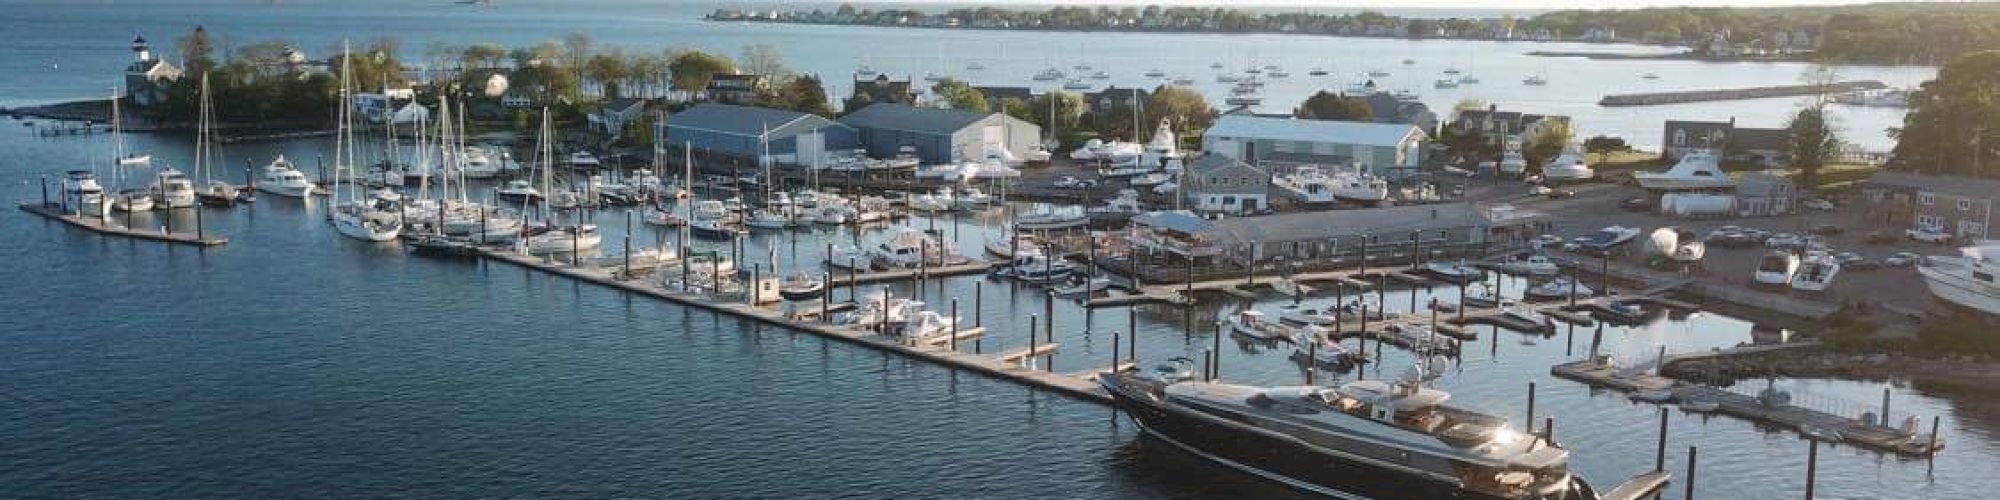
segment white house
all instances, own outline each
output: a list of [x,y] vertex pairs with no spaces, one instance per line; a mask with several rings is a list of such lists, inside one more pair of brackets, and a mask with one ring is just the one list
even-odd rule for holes
[[1407,124],[1276,118],[1241,115],[1225,115],[1203,134],[1203,150],[1256,165],[1266,162],[1279,162],[1344,165],[1353,164],[1379,171],[1383,169],[1414,169],[1421,164],[1422,145],[1428,137],[1419,127]]

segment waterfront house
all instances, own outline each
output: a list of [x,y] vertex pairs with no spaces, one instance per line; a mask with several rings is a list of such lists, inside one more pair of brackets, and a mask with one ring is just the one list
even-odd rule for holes
[[1143,104],[1149,95],[1147,91],[1137,88],[1121,88],[1115,85],[1111,85],[1103,90],[1095,92],[1085,92],[1083,96],[1084,100],[1093,112],[1105,112],[1117,107],[1137,107]]
[[1782,166],[1789,160],[1789,132],[1784,129],[1738,127],[1733,117],[1726,121],[1700,121],[1668,120],[1663,125],[1662,151],[1665,158],[1671,162],[1691,150],[1712,149],[1723,152],[1726,160],[1750,163],[1768,168]]
[[769,79],[763,75],[749,74],[717,74],[712,77],[705,91],[709,98],[718,102],[734,104],[754,103],[758,97],[769,90]]
[[183,71],[170,63],[152,56],[149,43],[142,37],[136,37],[131,44],[135,59],[126,69],[124,84],[126,88],[127,95],[133,105],[141,107],[149,106],[163,102],[167,99],[169,87],[183,76]]
[[907,149],[928,165],[983,159],[991,155],[1002,155],[1014,158],[1024,157],[1038,146],[1041,131],[1037,125],[999,113],[980,113],[958,110],[914,107],[906,104],[877,103],[840,117],[839,122],[854,128],[858,134],[860,144],[870,156],[881,158],[892,157]]
[[639,118],[645,111],[647,100],[640,98],[615,98],[603,102],[586,117],[593,129],[601,131],[613,137],[619,136],[623,131],[626,124],[630,121]]
[[1961,239],[1982,239],[1994,234],[1993,208],[2000,203],[2000,180],[1884,171],[1876,174],[1861,183],[1865,220],[1891,228],[1933,227],[1956,235]]
[[1381,173],[1401,169],[1414,170],[1421,162],[1423,144],[1429,137],[1414,125],[1325,120],[1307,120],[1239,115],[1224,115],[1203,133],[1203,151],[1259,165],[1261,161],[1338,165],[1358,165]]
[[1796,185],[1786,176],[1764,170],[1743,173],[1738,181],[1736,207],[1739,215],[1746,217],[1778,216],[1792,214],[1798,201],[1799,194]]
[[501,97],[500,104],[507,109],[528,109],[534,107],[534,101],[529,95],[518,92],[510,92]]
[[1241,159],[1219,154],[1207,154],[1198,160],[1185,173],[1179,189],[1195,211],[1206,213],[1221,213],[1237,215],[1261,212],[1269,209],[1271,176],[1268,172]]
[[1546,115],[1499,110],[1496,105],[1489,105],[1487,109],[1475,109],[1457,110],[1448,125],[1461,134],[1471,134],[1492,138],[1503,144],[1518,144],[1523,138],[1537,134],[1546,126],[1556,123],[1569,123],[1570,117],[1560,115]]
[[702,103],[669,116],[666,122],[666,141],[670,144],[693,148],[704,155],[748,159],[757,164],[784,163],[809,165],[823,157],[826,152],[845,152],[857,147],[858,135],[853,127],[811,114],[768,108],[712,103]]
[[878,74],[874,79],[859,79],[854,82],[853,92],[850,101],[857,101],[865,98],[865,102],[870,104],[879,103],[892,103],[911,104],[916,102],[916,91],[909,79],[893,79],[885,74]]

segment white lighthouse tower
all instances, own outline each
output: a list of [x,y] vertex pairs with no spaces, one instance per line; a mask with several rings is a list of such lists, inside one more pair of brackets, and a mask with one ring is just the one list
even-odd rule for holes
[[155,58],[150,50],[150,45],[143,36],[137,36],[130,45],[136,59],[126,69],[125,84],[131,104],[141,107],[153,105],[165,100],[167,96],[167,86],[182,77],[182,70],[166,62]]

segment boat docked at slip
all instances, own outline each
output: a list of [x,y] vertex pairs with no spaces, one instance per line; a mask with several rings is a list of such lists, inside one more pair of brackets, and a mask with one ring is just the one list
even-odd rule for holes
[[950,251],[951,246],[938,237],[918,229],[899,227],[883,241],[870,249],[870,253],[873,263],[878,266],[892,269],[917,268],[920,264],[934,266],[943,264]]
[[1271,320],[1263,312],[1254,310],[1244,310],[1230,317],[1228,321],[1234,333],[1253,339],[1263,341],[1270,341],[1287,340],[1293,338],[1297,329]]
[[1434,370],[1419,366],[1397,380],[1363,380],[1338,386],[1260,387],[1194,380],[1187,369],[1169,369],[1154,375],[1131,370],[1099,373],[1097,380],[1113,398],[1116,406],[1134,420],[1146,434],[1210,461],[1311,493],[1344,498],[1455,498],[1591,500],[1599,496],[1586,482],[1569,471],[1569,451],[1545,438],[1510,428],[1505,418],[1447,405],[1450,394],[1425,386]]
[[1625,245],[1635,239],[1639,233],[1640,229],[1613,225],[1602,229],[1597,232],[1579,239],[1577,243],[1581,249],[1599,253],[1604,253]]
[[[352,238],[373,242],[383,242],[396,239],[403,230],[403,221],[393,203],[363,198],[360,192],[361,186],[349,182],[348,196],[343,199],[340,192],[341,181],[333,183],[331,199],[334,204],[329,211],[329,219],[339,233]],[[353,86],[344,72],[342,77],[333,162],[333,177],[342,180],[343,170],[353,175],[354,166],[350,165],[357,157],[354,150],[355,141],[352,135],[352,104],[349,90]],[[342,59],[344,65],[348,57],[344,49]]]
[[1340,344],[1337,339],[1320,335],[1318,328],[1306,328],[1298,331],[1291,341],[1294,347],[1293,358],[1304,362],[1308,361],[1316,365],[1342,367],[1349,366],[1365,361],[1366,356],[1362,353],[1351,350]]
[[1697,190],[1733,188],[1737,184],[1720,166],[1721,159],[1718,153],[1712,150],[1700,149],[1687,151],[1667,172],[1639,172],[1632,175],[1641,187],[1654,190]]
[[1759,284],[1775,286],[1789,286],[1801,263],[1800,258],[1794,253],[1784,250],[1773,250],[1768,252],[1760,258],[1757,266],[1753,273],[1753,280]]
[[1038,203],[1027,213],[1017,216],[1013,226],[1018,230],[1041,231],[1079,227],[1089,223],[1088,212],[1083,207],[1073,206],[1057,206]]
[[1467,283],[1485,278],[1485,273],[1476,267],[1462,262],[1441,262],[1435,261],[1426,263],[1422,267],[1422,272],[1438,279],[1454,283]]
[[1823,291],[1830,285],[1841,269],[1840,261],[1831,252],[1821,251],[1811,251],[1803,258],[1797,271],[1792,278],[1790,285],[1793,290],[1809,292],[1816,292]]
[[256,190],[284,197],[301,198],[313,195],[316,188],[294,164],[283,156],[279,155],[261,169],[255,184]]
[[2000,241],[1986,239],[1975,246],[1961,248],[1959,256],[1931,256],[1922,260],[1917,269],[1932,294],[1940,300],[1989,315],[2000,316],[2000,283],[1996,283],[1995,276],[2000,274]]
[[602,243],[602,236],[594,223],[551,228],[527,238],[525,244],[527,253],[534,255],[586,252],[600,248]]
[[1526,257],[1510,259],[1495,266],[1495,268],[1501,272],[1509,274],[1534,275],[1553,275],[1560,272],[1560,264],[1546,254],[1537,253]]
[[1541,299],[1587,298],[1595,295],[1596,291],[1578,281],[1574,281],[1568,277],[1558,277],[1532,286],[1524,292],[1526,296]]
[[148,189],[156,199],[156,206],[172,209],[194,207],[198,200],[197,193],[193,181],[180,171],[171,167],[164,167],[157,173],[155,181]]

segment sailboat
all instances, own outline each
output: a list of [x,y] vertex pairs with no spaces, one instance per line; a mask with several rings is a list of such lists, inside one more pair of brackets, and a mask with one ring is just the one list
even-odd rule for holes
[[[342,202],[339,189],[342,169],[352,170],[350,163],[355,161],[352,127],[352,111],[353,105],[350,79],[347,72],[342,72],[342,84],[340,88],[340,98],[336,101],[338,116],[334,162],[333,206],[330,210],[330,221],[341,234],[366,241],[381,242],[396,239],[402,230],[402,219],[395,213],[367,201],[358,193],[361,187],[357,184],[351,185],[348,199]],[[343,68],[349,56],[343,46]]]
[[[596,249],[601,245],[602,237],[594,224],[579,223],[571,226],[549,228],[541,233],[528,237],[525,243],[526,252],[535,255],[579,252]],[[548,109],[544,106],[540,135],[538,141],[539,157],[536,163],[543,182],[542,190],[546,193],[552,186],[552,172],[554,165],[553,140]],[[544,215],[550,211],[550,201],[546,197],[542,199]]]
[[220,150],[214,144],[212,128],[214,121],[208,75],[204,73],[201,79],[199,116],[195,145],[194,162],[196,175],[206,181],[197,194],[200,202],[207,206],[226,207],[233,206],[237,201],[240,191],[236,186],[213,178],[213,171],[219,163]]
[[[150,156],[125,158],[122,137],[122,113],[119,108],[120,99],[112,98],[112,125],[115,161],[113,163],[112,186],[117,192],[105,193],[101,187],[96,189],[99,201],[93,206],[89,203],[79,202],[80,208],[86,215],[107,215],[112,210],[131,212],[151,211],[154,207],[153,197],[144,189],[118,189],[123,186],[124,172],[127,167],[143,167],[150,166]],[[94,185],[94,181],[87,184]]]

